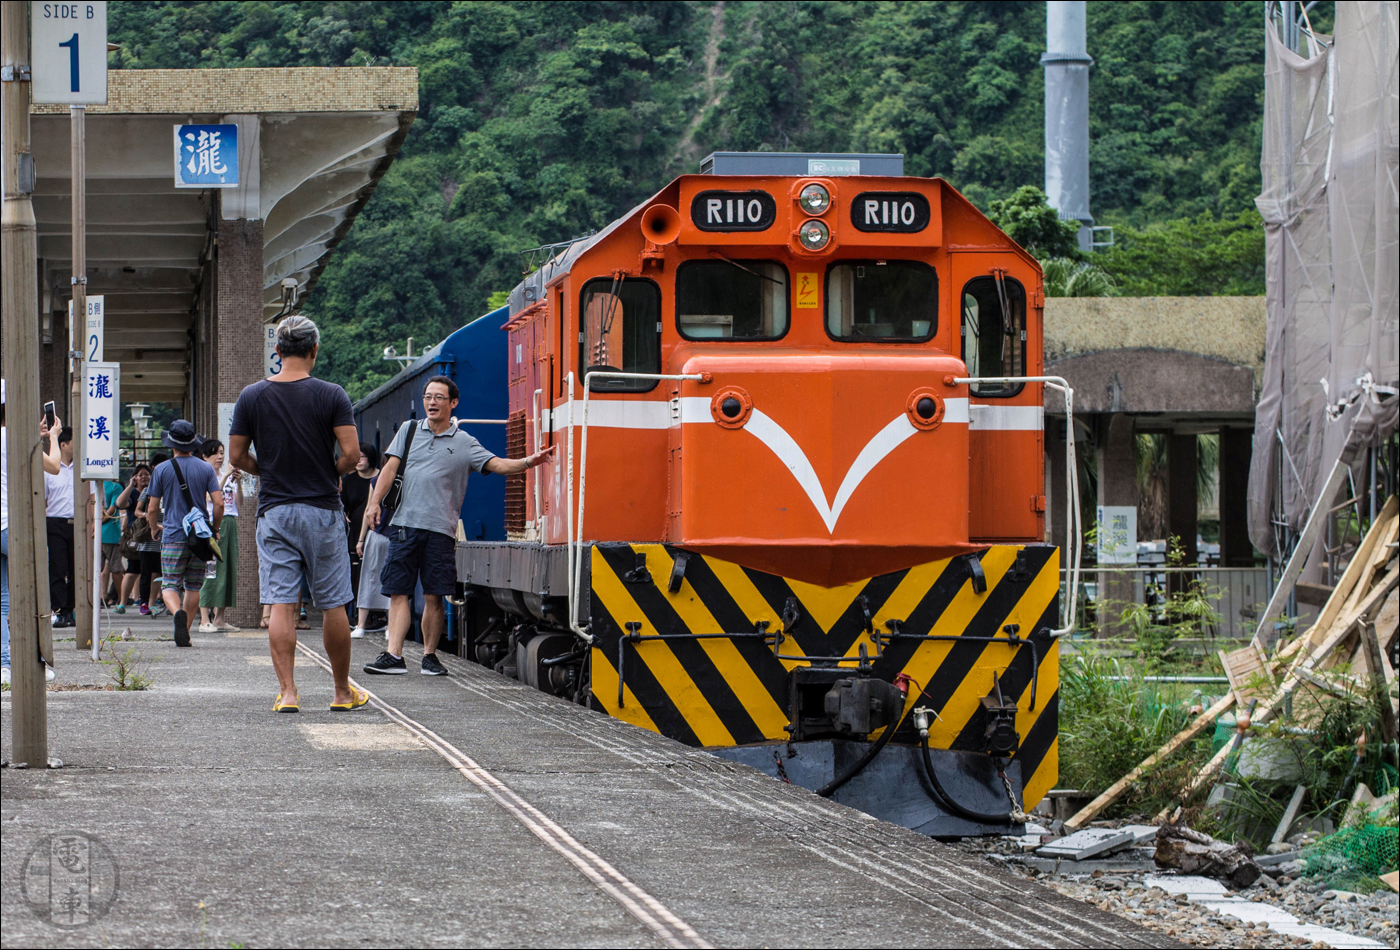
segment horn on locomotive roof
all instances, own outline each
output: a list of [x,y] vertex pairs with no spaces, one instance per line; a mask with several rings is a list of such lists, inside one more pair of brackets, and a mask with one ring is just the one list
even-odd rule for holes
[[644,213],[641,220],[641,229],[647,239],[657,245],[665,245],[673,243],[678,239],[681,228],[681,219],[678,211],[669,205],[657,204],[648,208]]

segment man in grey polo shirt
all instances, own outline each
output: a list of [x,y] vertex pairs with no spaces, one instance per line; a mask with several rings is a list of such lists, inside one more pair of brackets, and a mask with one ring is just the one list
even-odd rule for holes
[[473,471],[506,475],[522,473],[546,460],[550,449],[524,459],[502,459],[492,454],[473,437],[459,428],[451,416],[458,402],[458,386],[447,376],[435,376],[426,383],[423,400],[425,419],[403,423],[389,447],[374,492],[365,510],[365,521],[378,528],[384,498],[402,466],[404,473],[400,503],[388,525],[390,547],[381,576],[382,593],[390,599],[387,649],[363,669],[370,674],[402,674],[408,672],[401,652],[412,620],[412,603],[417,584],[421,581],[425,599],[422,623],[424,651],[420,672],[441,677],[447,672],[434,654],[445,625],[443,597],[453,593],[456,585],[455,554],[456,527],[469,476]]

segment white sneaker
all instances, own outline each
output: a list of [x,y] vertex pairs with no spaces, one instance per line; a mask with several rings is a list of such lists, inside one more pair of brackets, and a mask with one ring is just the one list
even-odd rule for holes
[[9,667],[0,668],[0,685],[9,685],[11,681],[11,671]]
[[357,639],[364,638],[366,633],[365,629],[361,626],[356,625],[350,632],[350,638]]
[[52,682],[55,678],[55,673],[53,669],[46,665],[45,668],[45,678],[46,682]]
[[220,628],[213,624],[202,624],[197,628],[199,633],[213,633],[220,632]]

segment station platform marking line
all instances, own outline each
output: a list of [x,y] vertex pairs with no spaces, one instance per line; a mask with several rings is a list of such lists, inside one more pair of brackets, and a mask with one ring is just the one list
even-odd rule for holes
[[[406,715],[352,679],[350,683],[368,694],[370,705],[414,736],[490,797],[528,830],[571,863],[596,886],[613,899],[670,947],[713,950],[713,946],[653,896],[634,883],[600,856],[584,846],[546,815],[448,741]],[[330,673],[329,661],[314,650],[298,642],[296,649]]]
[[[991,871],[965,866],[942,869],[903,855],[905,829],[890,827],[866,814],[821,800],[808,802],[778,801],[762,794],[733,773],[750,771],[746,766],[704,771],[712,787],[686,780],[683,769],[671,768],[694,753],[708,758],[711,754],[694,748],[671,754],[625,746],[621,733],[636,728],[610,716],[597,719],[593,730],[576,730],[554,718],[541,715],[534,701],[546,700],[545,694],[528,689],[529,701],[506,687],[507,680],[488,686],[479,681],[464,682],[471,664],[449,654],[442,658],[454,673],[451,684],[640,766],[664,768],[670,782],[712,804],[785,825],[801,848],[834,866],[896,890],[937,913],[949,914],[987,939],[989,946],[1028,946],[1031,935],[1051,947],[1068,935],[1085,945],[1140,946],[1152,944],[1125,941],[1126,934],[1091,917],[1068,920],[1024,899],[1027,895]],[[1017,937],[979,923],[979,915],[998,914],[1019,928]]]

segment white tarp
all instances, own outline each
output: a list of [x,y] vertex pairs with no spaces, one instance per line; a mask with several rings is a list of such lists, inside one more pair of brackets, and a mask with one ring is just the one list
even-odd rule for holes
[[1346,461],[1353,462],[1358,492],[1365,486],[1359,448],[1377,445],[1396,429],[1400,362],[1400,200],[1397,184],[1400,132],[1400,62],[1397,58],[1397,16],[1400,0],[1338,0],[1334,36],[1307,36],[1308,56],[1286,48],[1272,23],[1266,24],[1266,83],[1261,195],[1256,200],[1266,228],[1266,366],[1256,422],[1249,492],[1250,536],[1256,548],[1277,558],[1286,555],[1272,521],[1276,501],[1289,528],[1300,531],[1332,466],[1352,439]]

